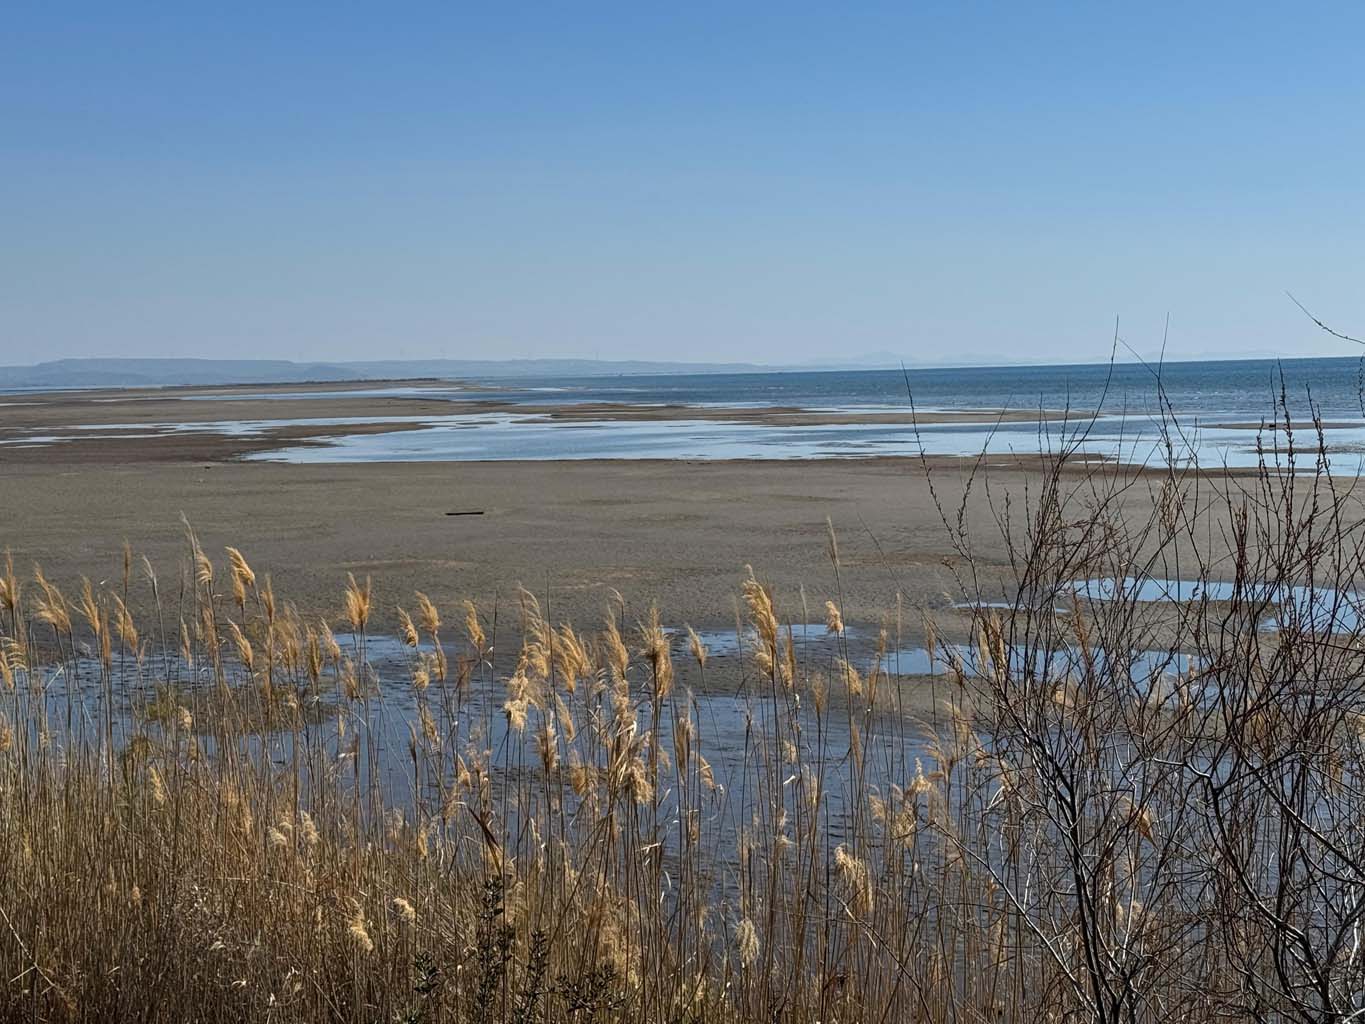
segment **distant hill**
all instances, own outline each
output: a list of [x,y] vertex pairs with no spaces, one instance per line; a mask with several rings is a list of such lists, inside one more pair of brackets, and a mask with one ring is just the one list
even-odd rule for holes
[[[0,389],[116,387],[295,383],[427,378],[465,380],[519,379],[788,371],[856,371],[914,369],[980,369],[1050,365],[1020,360],[979,361],[970,359],[931,361],[897,357],[894,353],[880,352],[829,360],[780,365],[744,363],[693,363],[668,361],[564,359],[465,360],[461,359],[304,362],[277,360],[162,358],[105,358],[56,360],[28,366],[0,366]],[[1210,356],[1203,359],[1167,358],[1167,362],[1225,361]],[[1254,361],[1274,357],[1258,351],[1241,358]],[[1131,355],[1118,362],[1132,362]]]
[[114,358],[106,359],[64,359],[27,366],[0,366],[0,388],[60,388],[251,384],[344,381],[375,379],[443,378],[552,377],[761,371],[770,368],[752,364],[698,364],[673,362],[584,360],[580,359],[476,360],[400,360],[323,363],[306,363],[283,360],[158,359]]

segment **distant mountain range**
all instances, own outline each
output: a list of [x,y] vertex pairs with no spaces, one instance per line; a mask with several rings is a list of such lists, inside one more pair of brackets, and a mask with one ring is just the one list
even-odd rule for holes
[[[35,388],[68,388],[297,383],[426,378],[481,380],[503,378],[555,378],[654,374],[738,373],[784,371],[957,368],[1039,364],[1006,359],[962,360],[953,363],[903,359],[892,353],[879,353],[782,365],[743,363],[695,363],[668,361],[567,359],[561,358],[490,360],[461,359],[298,362],[283,360],[166,358],[101,358],[56,360],[25,366],[0,366],[0,389]],[[1274,359],[1275,352],[1247,352],[1241,359]],[[1219,361],[1227,356],[1180,357],[1181,362]]]
[[231,360],[175,358],[156,359],[114,358],[106,359],[64,359],[27,366],[0,366],[0,388],[114,387],[334,382],[382,379],[443,378],[455,379],[572,377],[626,374],[656,374],[766,371],[773,368],[747,363],[728,364],[566,359],[479,360],[404,360],[326,363],[279,360]]

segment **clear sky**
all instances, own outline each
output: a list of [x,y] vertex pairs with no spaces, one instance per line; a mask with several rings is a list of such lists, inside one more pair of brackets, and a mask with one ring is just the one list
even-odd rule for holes
[[793,362],[891,351],[910,360],[1081,360],[1106,356],[1115,316],[1134,347],[1154,351],[1169,312],[1176,355],[1355,354],[1314,329],[1283,294],[1287,288],[1337,328],[1365,335],[1365,6],[1358,4],[709,4],[72,4],[22,1],[5,9],[0,47],[0,363],[74,356],[200,355],[313,359],[560,356]]

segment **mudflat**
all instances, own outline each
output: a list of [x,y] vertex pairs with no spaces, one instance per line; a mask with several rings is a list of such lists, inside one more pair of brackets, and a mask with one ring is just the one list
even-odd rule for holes
[[36,561],[57,580],[95,572],[118,576],[124,539],[169,577],[186,554],[182,512],[212,557],[228,544],[242,549],[258,572],[272,572],[282,596],[317,614],[338,608],[347,573],[375,577],[378,611],[387,619],[395,602],[410,603],[414,588],[446,603],[469,596],[486,607],[497,598],[509,608],[518,583],[538,594],[556,617],[596,622],[615,589],[641,615],[655,599],[670,619],[717,627],[734,621],[734,599],[747,564],[777,587],[786,613],[798,622],[801,585],[815,619],[840,588],[827,554],[827,518],[837,529],[847,614],[871,618],[894,611],[898,589],[917,602],[941,606],[952,580],[940,564],[947,540],[917,467],[907,460],[802,463],[652,462],[492,462],[307,465],[186,461],[5,465],[1,540],[22,567]]
[[341,435],[389,433],[418,430],[445,417],[509,414],[563,424],[652,423],[683,420],[781,427],[813,427],[839,425],[978,425],[1078,419],[1065,411],[976,409],[921,412],[911,410],[823,410],[786,406],[717,406],[638,404],[597,401],[562,403],[507,400],[488,388],[464,383],[424,380],[351,382],[327,384],[118,389],[0,395],[0,464],[109,461],[135,462],[238,458],[291,446],[320,446]]
[[[352,419],[345,432],[392,429],[383,416],[450,414],[467,406],[418,397],[378,397],[362,394],[371,384],[0,395],[0,439],[40,431],[59,440],[35,445],[0,444],[1,541],[23,569],[35,562],[65,584],[84,574],[117,579],[125,540],[161,572],[163,596],[171,594],[187,549],[181,517],[185,516],[212,557],[229,544],[242,550],[259,573],[272,573],[280,595],[308,614],[334,614],[348,573],[375,578],[377,622],[391,625],[396,607],[420,588],[447,609],[464,597],[513,615],[518,585],[535,592],[554,618],[593,626],[619,593],[631,615],[643,615],[657,601],[666,622],[718,628],[735,623],[737,592],[749,566],[776,589],[783,616],[794,622],[821,620],[826,598],[841,598],[847,621],[874,629],[900,612],[902,636],[920,633],[922,611],[952,618],[951,600],[964,596],[951,571],[956,559],[921,460],[904,458],[795,461],[380,462],[359,464],[290,464],[242,461],[239,456],[326,435],[317,428],[285,423],[250,438],[196,430],[192,424],[229,420]],[[973,499],[965,508],[983,566],[998,567],[1005,557],[989,502]],[[971,461],[947,459],[933,465],[937,499],[952,517]],[[1022,460],[989,468],[993,487],[1021,494],[1037,470]],[[841,570],[836,574],[828,553],[829,523],[837,535]],[[668,409],[622,407],[615,414],[668,416]],[[148,432],[146,424],[191,424],[171,434]],[[785,415],[782,410],[734,410],[733,415]]]

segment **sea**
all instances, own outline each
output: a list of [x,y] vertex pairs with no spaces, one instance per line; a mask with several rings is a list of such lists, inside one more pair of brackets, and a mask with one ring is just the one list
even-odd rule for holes
[[[1314,416],[1321,422],[1328,463],[1338,472],[1365,472],[1365,362],[1355,357],[1299,359],[984,367],[590,376],[547,378],[480,377],[464,382],[410,382],[339,385],[334,392],[272,388],[251,392],[169,391],[195,401],[372,395],[431,399],[448,403],[449,413],[358,419],[336,418],[175,421],[140,427],[155,432],[213,431],[238,435],[267,434],[284,426],[320,428],[318,438],[254,453],[247,458],[272,461],[318,462],[615,459],[801,459],[891,456],[1016,456],[1070,450],[1076,457],[1144,464],[1160,461],[1239,468],[1287,461],[1292,436],[1282,428],[1288,417],[1299,468],[1315,466]],[[714,416],[715,409],[794,408],[820,414],[817,423],[768,423]],[[580,410],[571,418],[556,417],[555,410],[586,405],[668,408],[659,417],[624,417]],[[5,437],[0,444],[60,443],[58,434]],[[404,428],[387,432],[344,428],[383,421]],[[942,413],[985,413],[954,422],[940,422]],[[501,402],[499,411],[476,410],[474,402]],[[893,422],[867,420],[875,413],[899,414]],[[903,421],[912,410],[921,417],[914,424]]]
[[1300,416],[1308,413],[1310,400],[1328,417],[1362,417],[1362,358],[1172,362],[1162,366],[1134,363],[945,368],[685,374],[564,378],[529,386],[506,378],[484,381],[536,401],[555,391],[566,401],[735,406],[795,406],[820,409],[906,409],[912,401],[921,410],[1098,410],[1111,415],[1157,413],[1163,400],[1185,417],[1241,420],[1272,416],[1282,390]]

